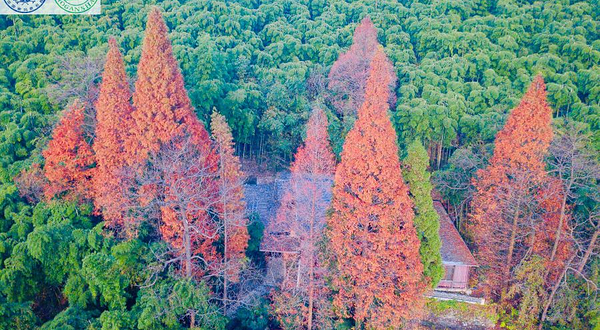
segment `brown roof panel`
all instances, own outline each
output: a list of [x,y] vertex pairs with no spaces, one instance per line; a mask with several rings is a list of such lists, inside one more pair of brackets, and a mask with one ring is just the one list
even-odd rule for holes
[[440,218],[440,227],[439,234],[442,242],[441,253],[443,262],[448,263],[472,266],[478,266],[477,262],[457,230],[443,206],[440,202],[435,201],[434,206]]

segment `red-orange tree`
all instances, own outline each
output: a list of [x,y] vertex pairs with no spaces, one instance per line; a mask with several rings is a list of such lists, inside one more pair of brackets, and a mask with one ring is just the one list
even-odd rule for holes
[[556,282],[567,260],[572,253],[572,244],[570,235],[571,219],[570,206],[566,204],[566,192],[562,181],[552,176],[546,176],[541,188],[536,194],[540,209],[540,224],[534,229],[536,229],[531,241],[533,242],[532,251],[536,254],[543,257],[547,274],[547,280],[550,284]]
[[142,52],[138,68],[133,99],[135,110],[132,114],[134,121],[132,132],[134,137],[129,141],[127,149],[137,162],[143,162],[147,157],[149,153],[158,151],[162,144],[167,144],[187,134],[201,147],[208,147],[209,138],[206,130],[193,111],[190,100],[184,86],[184,81],[177,63],[173,55],[172,47],[168,37],[167,27],[159,10],[155,7],[149,14],[142,48]]
[[129,157],[125,149],[125,142],[129,139],[132,122],[131,115],[133,108],[131,104],[131,94],[122,57],[115,39],[111,38],[109,42],[109,50],[107,54],[100,92],[96,105],[96,134],[93,146],[97,159],[97,163],[93,181],[95,207],[101,211],[104,218],[109,226],[116,227],[124,225],[122,212],[125,201],[121,189],[123,182],[120,172],[128,162]]
[[94,155],[91,147],[84,137],[84,107],[77,99],[66,111],[53,131],[48,147],[43,153],[45,160],[44,173],[48,181],[44,190],[47,198],[59,196],[69,200],[83,201],[91,198],[91,183],[94,161]]
[[223,302],[226,313],[228,308],[230,282],[236,282],[240,271],[245,260],[245,251],[248,245],[248,239],[247,222],[244,198],[243,183],[243,176],[239,159],[234,153],[234,144],[231,130],[224,116],[215,111],[211,117],[211,129],[218,160],[218,194],[216,208],[219,218],[219,224],[218,228],[223,244],[223,256],[215,270],[223,282]]
[[216,180],[217,161],[208,133],[194,113],[168,38],[167,28],[160,12],[155,8],[149,13],[138,71],[138,78],[135,85],[132,138],[127,140],[126,149],[132,160],[131,171],[135,173],[132,177],[136,178],[137,197],[134,203],[154,212],[153,218],[159,218],[159,230],[164,240],[172,246],[174,259],[182,265],[183,275],[189,277],[206,273],[210,264],[218,259],[214,244],[219,238],[219,233],[210,213],[215,206],[217,189]]
[[481,263],[489,267],[488,282],[491,293],[497,296],[506,291],[512,270],[521,260],[533,243],[532,236],[540,227],[541,221],[531,221],[537,213],[539,189],[547,177],[544,160],[552,138],[551,117],[552,111],[546,101],[545,85],[541,76],[537,76],[532,83],[519,104],[510,114],[504,127],[496,136],[494,153],[487,168],[478,171],[474,183],[476,190],[472,204],[473,208],[469,222],[469,229],[476,247],[476,253]]
[[[343,115],[346,121],[348,117],[354,117],[359,108],[363,104],[365,97],[365,89],[370,70],[370,65],[376,50],[379,44],[377,38],[377,30],[369,17],[365,17],[355,29],[353,39],[353,43],[346,53],[341,53],[331,69],[328,78],[329,79],[328,88],[331,93],[332,102],[337,112]],[[391,78],[388,83],[391,90],[394,91],[397,79],[392,65],[384,69],[389,70],[388,74]],[[395,92],[389,93],[388,99],[391,106],[395,105]]]
[[[287,328],[313,328],[313,323],[323,329],[328,317],[327,299],[325,295],[324,270],[318,256],[318,248],[326,222],[326,212],[331,194],[332,177],[335,169],[335,158],[329,142],[327,117],[323,111],[317,108],[313,110],[306,129],[306,139],[303,146],[299,147],[291,168],[291,179],[278,211],[276,220],[269,228],[269,232],[286,233],[284,237],[268,237],[280,245],[291,238],[298,242],[298,254],[291,259],[293,271],[289,271],[274,299],[274,306],[282,325]],[[282,245],[281,250],[286,250]]]
[[334,303],[344,317],[352,317],[359,328],[383,328],[396,327],[414,318],[422,306],[422,294],[425,284],[422,280],[423,267],[419,255],[419,241],[413,222],[413,206],[401,173],[396,136],[388,115],[389,86],[391,81],[390,64],[383,51],[380,47],[374,56],[366,88],[365,101],[358,113],[358,119],[346,139],[341,157],[341,162],[336,169],[333,192],[332,213],[328,221],[327,235],[333,263],[337,272],[334,277],[334,284],[338,292],[335,296]]

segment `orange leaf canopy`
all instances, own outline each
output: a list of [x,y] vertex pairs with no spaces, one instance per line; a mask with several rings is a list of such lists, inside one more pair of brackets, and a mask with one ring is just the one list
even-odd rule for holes
[[400,325],[403,321],[413,318],[422,304],[421,294],[424,287],[422,280],[423,267],[419,255],[419,242],[413,222],[414,215],[407,187],[402,178],[395,133],[388,115],[389,84],[393,77],[389,74],[391,65],[380,47],[374,55],[366,88],[365,101],[358,113],[358,119],[346,139],[340,162],[335,173],[333,196],[333,211],[328,223],[329,246],[338,272],[335,283],[339,291],[334,301],[337,307],[351,315],[358,322],[374,328],[383,328]]

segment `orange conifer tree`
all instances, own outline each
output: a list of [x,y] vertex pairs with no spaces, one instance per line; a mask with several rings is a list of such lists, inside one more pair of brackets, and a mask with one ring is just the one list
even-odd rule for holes
[[536,196],[546,177],[544,157],[552,139],[551,117],[552,111],[546,101],[546,92],[542,76],[537,76],[532,83],[519,104],[510,114],[504,127],[496,136],[494,152],[488,167],[478,172],[474,183],[476,191],[472,204],[473,208],[469,222],[469,229],[476,247],[476,253],[481,263],[490,267],[488,274],[488,282],[491,293],[498,296],[506,291],[511,271],[515,265],[519,263],[527,249],[532,246],[530,233],[534,232],[539,224],[532,224],[529,220],[537,204]]
[[426,284],[422,281],[423,268],[419,254],[419,241],[413,222],[413,206],[401,173],[396,136],[388,115],[389,86],[391,81],[390,64],[383,51],[380,47],[374,56],[366,86],[365,101],[358,113],[358,119],[346,139],[341,157],[341,162],[336,169],[333,192],[332,213],[328,221],[329,248],[336,271],[334,282],[338,291],[333,301],[344,317],[353,317],[357,328],[388,328],[408,322],[416,317],[422,306],[422,293]]
[[84,107],[77,99],[67,110],[54,130],[47,149],[43,153],[45,160],[44,173],[48,181],[44,190],[47,198],[51,198],[60,195],[66,199],[82,201],[91,198],[91,187],[92,169],[94,162],[94,155],[91,147],[86,140],[83,127],[84,123]]
[[571,219],[569,206],[564,204],[565,200],[564,196],[566,193],[561,180],[551,176],[547,176],[544,181],[543,185],[536,194],[540,208],[541,218],[541,222],[536,229],[532,241],[533,243],[532,252],[544,258],[545,265],[548,276],[546,280],[550,283],[556,282],[567,260],[572,254],[572,243],[569,236]]
[[219,163],[218,172],[218,194],[217,211],[221,222],[219,226],[223,243],[223,256],[218,268],[218,273],[222,274],[223,284],[223,301],[226,313],[229,299],[229,283],[236,282],[245,258],[245,251],[248,245],[247,219],[245,213],[245,208],[243,184],[243,176],[239,159],[234,153],[234,144],[231,130],[224,117],[216,111],[211,115],[211,129]]
[[220,238],[217,226],[209,214],[215,206],[217,188],[216,181],[217,161],[209,135],[204,126],[195,115],[185,88],[183,79],[173,54],[165,23],[159,10],[155,8],[149,13],[138,71],[138,76],[133,97],[134,110],[132,114],[133,125],[132,138],[127,140],[126,149],[132,160],[132,168],[136,178],[138,191],[135,204],[145,205],[147,209],[158,209],[160,221],[159,229],[163,239],[172,246],[175,259],[181,262],[184,276],[191,277],[207,273],[210,264],[218,260],[214,244]]
[[131,94],[122,57],[115,39],[111,38],[109,42],[109,50],[107,54],[100,92],[96,105],[96,135],[93,148],[97,157],[97,164],[93,180],[95,203],[96,208],[101,211],[106,221],[112,227],[123,226],[123,216],[121,212],[125,197],[120,192],[123,185],[122,177],[119,173],[128,162],[129,158],[125,149],[126,142],[129,138],[132,122],[131,115],[133,108],[131,104]]
[[[371,62],[376,50],[379,45],[377,38],[377,30],[368,16],[366,16],[355,29],[353,37],[353,43],[349,49],[344,53],[340,54],[338,58],[330,70],[328,87],[332,95],[332,102],[336,110],[343,115],[345,119],[354,117],[359,108],[363,103],[365,99],[365,93],[366,83],[369,76]],[[386,68],[391,78],[389,82],[389,86],[391,90],[395,89],[397,79],[392,65]],[[395,93],[389,93],[388,100],[391,106],[395,106]]]
[[326,305],[324,274],[325,269],[319,259],[318,248],[326,222],[326,211],[329,206],[329,199],[331,194],[332,178],[335,168],[335,158],[330,145],[327,130],[327,118],[324,112],[318,108],[313,110],[306,129],[306,139],[303,146],[299,147],[294,162],[291,167],[291,177],[289,186],[283,198],[275,222],[268,228],[271,233],[286,233],[285,235],[268,237],[284,250],[285,242],[291,239],[297,242],[298,257],[287,261],[292,263],[296,270],[288,272],[274,301],[275,308],[282,325],[287,328],[303,328],[312,329],[314,324],[323,327],[329,311]]
[[206,130],[193,111],[190,100],[184,86],[184,81],[174,56],[166,25],[159,10],[155,7],[149,14],[142,49],[142,53],[138,67],[138,76],[133,97],[133,103],[136,110],[131,114],[134,120],[133,137],[128,144],[128,150],[137,162],[141,162],[146,159],[149,153],[158,151],[162,144],[168,143],[189,133],[192,139],[199,145],[206,147],[209,138]]

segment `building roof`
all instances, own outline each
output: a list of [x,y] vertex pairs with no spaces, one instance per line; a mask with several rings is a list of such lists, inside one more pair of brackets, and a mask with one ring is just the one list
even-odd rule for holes
[[454,225],[444,207],[439,201],[434,201],[434,207],[439,215],[440,225],[439,233],[442,243],[441,251],[443,263],[452,264],[471,266],[478,266],[478,264]]
[[[267,226],[276,215],[280,205],[281,200],[288,189],[291,178],[290,172],[280,172],[272,177],[253,177],[252,180],[248,180],[244,185],[244,189],[247,214],[256,213],[261,221]],[[333,175],[323,175],[316,178],[313,177],[311,180],[317,180],[325,184],[323,186],[331,187],[333,184]],[[331,189],[322,189],[320,204],[329,205],[331,198]]]
[[299,250],[299,241],[297,237],[293,237],[285,235],[276,235],[269,233],[265,234],[261,243],[260,250],[263,252],[286,253],[297,253]]
[[[289,172],[283,172],[267,180],[260,178],[253,184],[245,184],[245,197],[248,213],[257,213],[261,222],[265,225],[265,228],[269,228],[269,225],[275,217],[280,204],[280,200],[284,193],[290,178]],[[441,252],[443,263],[473,266],[478,266],[478,264],[455,227],[444,207],[434,195],[434,206],[440,218],[440,228],[439,232],[442,243]],[[265,232],[264,238],[261,244],[260,250],[264,252],[291,253],[298,251],[299,241],[294,237],[288,236],[283,233],[271,233]],[[331,200],[331,195],[327,195],[322,197],[328,199],[327,202]]]

